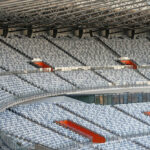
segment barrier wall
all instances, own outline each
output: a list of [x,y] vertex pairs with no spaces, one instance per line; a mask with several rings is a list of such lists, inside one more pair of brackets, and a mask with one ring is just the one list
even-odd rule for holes
[[106,94],[86,95],[75,95],[69,96],[80,101],[88,103],[92,103],[104,105],[109,105],[122,104],[135,103],[146,102],[150,102],[150,93],[123,93],[119,94],[119,93],[114,94],[110,93],[104,93]]
[[123,104],[133,103],[148,102],[150,102],[150,93],[123,93],[121,94],[105,94],[95,95],[95,102],[96,104],[107,105]]

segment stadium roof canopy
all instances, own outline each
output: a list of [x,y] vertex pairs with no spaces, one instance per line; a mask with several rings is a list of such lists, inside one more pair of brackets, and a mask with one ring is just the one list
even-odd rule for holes
[[34,27],[32,28],[47,27],[52,29],[55,28],[70,27],[77,28],[97,28],[101,29],[106,28],[108,29],[113,28],[127,28],[131,29],[140,28],[150,29],[150,0],[0,0],[0,27],[20,27],[24,28],[30,26]]

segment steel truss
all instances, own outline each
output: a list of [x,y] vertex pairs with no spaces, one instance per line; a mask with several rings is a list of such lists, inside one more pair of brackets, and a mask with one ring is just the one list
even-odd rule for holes
[[65,0],[61,1],[55,0],[39,0],[35,2],[35,0],[6,0],[1,2],[0,3],[0,26],[3,27],[7,26],[8,27],[26,27],[31,26],[36,28],[40,27],[59,28],[67,26],[71,27],[88,28],[94,27],[99,28],[127,28],[131,29],[138,28],[142,28],[149,29],[150,23],[150,0]]

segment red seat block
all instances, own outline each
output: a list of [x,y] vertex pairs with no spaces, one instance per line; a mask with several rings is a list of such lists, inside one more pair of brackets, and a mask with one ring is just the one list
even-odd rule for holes
[[105,143],[106,141],[106,139],[102,136],[82,126],[77,124],[77,123],[74,122],[69,120],[64,120],[60,121],[56,121],[56,123],[66,128],[68,128],[73,131],[77,133],[90,139],[90,141],[91,139],[93,143]]

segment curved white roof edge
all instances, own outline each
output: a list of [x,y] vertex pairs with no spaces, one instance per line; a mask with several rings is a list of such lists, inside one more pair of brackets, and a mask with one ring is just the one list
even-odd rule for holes
[[145,92],[149,93],[150,91],[150,86],[141,86],[137,87],[124,87],[114,88],[100,89],[89,90],[81,91],[73,92],[65,95],[72,95],[70,94],[74,95],[72,94],[76,95],[80,95],[83,94],[81,95],[94,94],[98,94],[113,93],[124,93],[129,92],[127,93],[139,92],[143,92],[147,93]]
[[150,92],[150,86],[139,86],[135,87],[125,87],[111,88],[107,88],[103,89],[105,88],[90,90],[80,90],[72,92],[66,92],[54,94],[46,93],[48,94],[36,95],[24,98],[21,98],[14,102],[14,101],[10,104],[8,104],[8,105],[1,108],[0,107],[0,112],[1,112],[10,107],[17,105],[31,102],[40,101],[44,100],[49,97],[55,97],[67,95],[81,95],[94,94],[115,93],[123,93],[130,92],[128,93],[139,92]]

